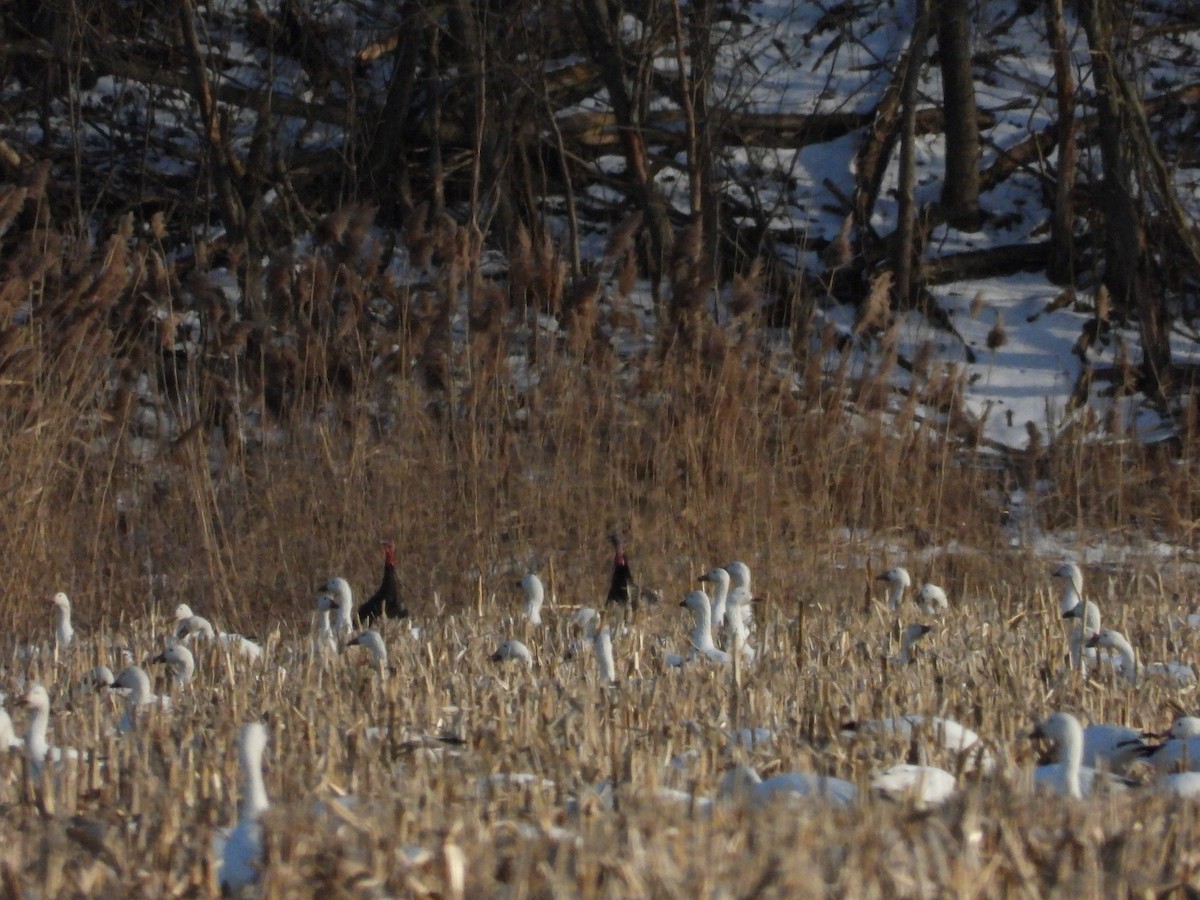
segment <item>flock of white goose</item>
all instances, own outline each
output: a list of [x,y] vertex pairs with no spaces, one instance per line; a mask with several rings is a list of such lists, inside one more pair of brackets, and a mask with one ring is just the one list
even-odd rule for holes
[[[1046,739],[1057,749],[1057,761],[1036,767],[1034,782],[1068,797],[1083,798],[1102,788],[1121,790],[1140,782],[1178,796],[1200,796],[1200,717],[1180,716],[1157,743],[1138,729],[1096,722],[1083,727],[1071,713],[1057,712],[1041,722],[1030,736]],[[876,771],[869,782],[873,793],[926,805],[940,804],[959,791],[965,773],[987,778],[998,768],[992,749],[975,731],[944,717],[912,714],[845,725],[841,738],[855,741],[871,735],[897,738],[917,748],[926,743],[958,759],[958,774],[924,763],[923,756]],[[737,561],[704,573],[698,580],[710,589],[689,591],[679,605],[691,613],[691,639],[681,651],[663,649],[663,674],[740,666],[753,667],[759,660],[749,566]],[[1071,665],[1083,674],[1111,666],[1110,678],[1131,684],[1154,678],[1184,689],[1196,685],[1195,670],[1179,660],[1144,664],[1122,633],[1102,628],[1099,606],[1083,596],[1083,575],[1077,564],[1066,563],[1053,574],[1064,582],[1061,617],[1077,622],[1068,642]],[[404,609],[395,596],[394,558],[389,549],[383,587],[356,613],[350,584],[342,577],[331,578],[318,593],[312,642],[304,652],[314,660],[332,659],[349,646],[362,646],[383,679],[394,675],[383,633],[357,620],[364,610]],[[269,806],[261,768],[268,730],[252,721],[241,729],[238,754],[243,780],[242,801],[236,824],[214,838],[221,885],[235,892],[257,880],[262,849],[261,819]],[[779,799],[846,805],[857,802],[859,790],[853,782],[801,771],[763,777],[748,765],[733,765],[722,778],[716,798],[659,787],[656,796],[707,813],[720,801],[756,806]],[[286,678],[286,673],[257,642],[241,635],[222,632],[182,603],[174,610],[174,628],[151,661],[163,665],[174,688],[185,688],[197,673],[196,646],[202,642],[249,668]],[[79,750],[50,744],[50,694],[42,683],[32,683],[17,702],[32,711],[23,737],[17,735],[7,712],[0,708],[0,745],[25,754],[34,778],[43,777],[65,760],[82,756]],[[620,625],[606,626],[596,608],[586,607],[572,614],[569,629],[579,636],[564,648],[568,657],[594,656],[597,682],[604,687],[619,684],[613,646],[634,628],[623,614]],[[170,695],[156,695],[150,675],[130,656],[118,674],[101,665],[88,673],[88,684],[124,695],[124,708],[116,732],[136,732],[142,711],[170,705]],[[525,637],[504,639],[490,656],[493,662],[534,668],[542,658],[526,642],[538,649],[547,592],[539,576],[530,572],[518,582],[525,596],[520,616],[505,620]],[[67,595],[54,595],[53,662],[79,648]],[[906,569],[896,567],[878,577],[889,585],[887,607],[892,616],[901,615],[912,581]],[[943,589],[926,583],[915,593],[916,605],[928,616],[944,616],[951,606]],[[889,663],[909,664],[915,644],[936,627],[916,622],[902,629],[900,651]],[[771,728],[744,728],[730,736],[730,746],[754,746],[776,740]],[[594,802],[611,803],[612,785],[596,785]],[[420,639],[420,632],[407,621],[390,632]],[[504,778],[542,780],[536,775],[515,773]],[[559,652],[548,639],[543,652]],[[618,564],[629,574],[619,547]]]

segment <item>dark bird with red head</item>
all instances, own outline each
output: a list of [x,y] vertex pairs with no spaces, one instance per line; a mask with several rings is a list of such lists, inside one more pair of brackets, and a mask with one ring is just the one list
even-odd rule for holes
[[615,550],[612,576],[609,591],[607,597],[607,603],[631,604],[636,609],[638,597],[638,591],[633,582],[623,543],[619,535],[614,533],[608,537]]
[[395,567],[395,555],[394,544],[390,541],[381,543],[385,554],[384,570],[381,584],[375,593],[359,607],[358,617],[365,626],[380,618],[402,619],[408,617],[408,610],[399,593],[399,582]]

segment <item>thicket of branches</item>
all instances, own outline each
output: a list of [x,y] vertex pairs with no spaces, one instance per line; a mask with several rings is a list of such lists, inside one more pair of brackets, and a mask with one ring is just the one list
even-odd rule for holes
[[[459,0],[347,6],[284,0],[276,4],[74,4],[54,1],[5,6],[2,78],[8,126],[0,131],[0,166],[7,181],[22,185],[49,163],[45,197],[56,222],[103,234],[156,222],[164,255],[234,271],[245,302],[240,316],[260,333],[267,328],[286,254],[298,239],[333,221],[368,219],[407,230],[419,269],[460,256],[462,282],[479,310],[503,303],[532,306],[566,321],[584,316],[598,292],[648,276],[675,335],[695,347],[716,290],[740,278],[742,302],[765,309],[771,321],[804,330],[813,297],[826,294],[859,306],[859,333],[881,332],[894,309],[916,307],[945,322],[926,288],[940,282],[1036,268],[1094,300],[1095,320],[1080,346],[1127,322],[1139,328],[1145,357],[1130,369],[1086,374],[1158,398],[1167,413],[1191,376],[1172,364],[1167,340],[1174,310],[1190,306],[1200,260],[1195,235],[1169,181],[1180,154],[1177,123],[1200,87],[1145,83],[1147,43],[1200,28],[1187,7],[1089,0],[1064,8],[1060,0],[1014,7],[1013,17],[1044,18],[1059,122],[983,159],[973,83],[989,74],[970,6],[937,0],[916,2],[908,49],[882,62],[886,87],[867,113],[744,113],[736,91],[716,91],[718,52],[747,21],[739,10],[713,1],[649,0],[627,7],[610,0],[521,0],[503,6]],[[787,244],[808,248],[805,234],[783,235],[718,170],[724,149],[739,146],[802,147],[859,131],[854,195],[844,197],[845,227],[821,252],[821,269],[795,268]],[[947,220],[969,229],[980,220],[979,194],[1019,172],[1042,178],[1052,222],[1048,238],[943,258],[922,253],[932,228]],[[913,198],[912,147],[916,135],[947,130],[947,181],[941,204],[918,209]],[[831,6],[806,38],[853,42],[862,17],[882,14],[847,2]],[[1079,75],[1067,61],[1066,34],[1081,26],[1096,62],[1088,109],[1077,100]],[[900,148],[900,212],[890,232],[871,224],[887,165]],[[511,262],[512,279],[490,284],[477,265],[485,247],[499,248]],[[590,234],[626,223],[619,254],[588,252]],[[670,159],[687,171],[679,197],[666,197],[654,174]],[[1087,182],[1075,163],[1080,143],[1098,148],[1106,175]],[[926,98],[917,91],[917,74],[937,59],[946,96]],[[609,107],[558,114],[584,98],[605,96]],[[603,153],[622,158],[621,170],[595,164]],[[14,247],[27,216],[15,223],[5,241]],[[387,266],[387,246],[369,264]]]

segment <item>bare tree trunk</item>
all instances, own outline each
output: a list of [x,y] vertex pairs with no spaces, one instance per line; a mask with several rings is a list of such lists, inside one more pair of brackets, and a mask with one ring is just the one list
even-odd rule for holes
[[191,90],[202,112],[204,133],[221,203],[223,219],[230,243],[238,260],[238,270],[247,307],[256,313],[262,311],[263,291],[261,258],[267,247],[261,215],[251,203],[248,209],[238,190],[245,174],[245,168],[224,131],[216,102],[208,78],[206,61],[195,25],[196,12],[192,0],[182,0],[177,11],[192,83]]
[[941,202],[947,221],[955,227],[965,230],[977,230],[980,224],[980,176],[979,172],[980,144],[973,76],[969,14],[969,4],[963,0],[935,0],[937,36],[943,91],[943,103],[945,112],[946,170]]
[[1051,219],[1050,258],[1047,267],[1047,277],[1054,284],[1071,284],[1074,280],[1075,253],[1073,228],[1074,224],[1074,208],[1072,197],[1076,176],[1077,144],[1075,132],[1075,89],[1063,10],[1063,0],[1045,0],[1045,15],[1048,40],[1054,66],[1057,113],[1057,157],[1054,205]]
[[898,219],[894,249],[894,269],[895,273],[894,294],[896,306],[902,309],[910,307],[913,294],[913,283],[916,224],[916,204],[915,127],[919,80],[926,56],[924,50],[928,40],[929,18],[927,0],[916,0],[915,18],[908,57],[908,65],[901,91],[902,114],[900,150],[898,198],[899,202]]
[[1104,282],[1116,307],[1137,317],[1142,339],[1144,368],[1160,399],[1167,395],[1170,361],[1170,351],[1164,313],[1156,293],[1147,290],[1141,279],[1144,236],[1141,211],[1134,189],[1136,134],[1128,106],[1123,100],[1122,76],[1116,59],[1114,30],[1117,22],[1113,0],[1080,0],[1080,16],[1091,48],[1100,124],[1099,141],[1104,172],[1101,194],[1104,217]]
[[673,234],[664,200],[653,181],[639,108],[629,87],[631,68],[625,61],[625,53],[618,30],[618,14],[609,0],[576,0],[580,24],[594,61],[600,69],[601,78],[608,93],[620,131],[628,172],[636,202],[643,213],[650,245],[649,273],[657,291],[673,242]]

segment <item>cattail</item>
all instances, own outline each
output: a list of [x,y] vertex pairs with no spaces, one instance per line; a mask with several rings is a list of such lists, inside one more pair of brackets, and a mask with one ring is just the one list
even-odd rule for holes
[[853,331],[857,335],[861,335],[865,332],[886,327],[890,316],[891,293],[894,277],[892,271],[884,269],[872,277],[870,289],[865,298],[860,302]]
[[756,257],[747,272],[734,274],[729,308],[732,315],[736,317],[757,311],[760,301],[761,282],[763,275],[763,266],[761,257]]
[[973,297],[969,305],[969,312],[972,318],[978,318],[985,306],[985,295],[981,289]]
[[998,309],[995,314],[995,323],[986,335],[986,346],[993,353],[1002,347],[1007,343],[1007,334],[1003,324],[1003,320],[1001,312]]

